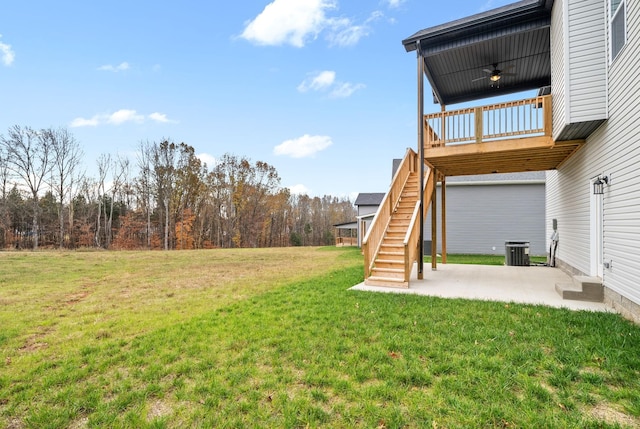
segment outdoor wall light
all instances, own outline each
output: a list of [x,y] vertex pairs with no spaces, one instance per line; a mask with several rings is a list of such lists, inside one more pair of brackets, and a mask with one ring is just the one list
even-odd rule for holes
[[604,194],[604,187],[607,183],[608,185],[609,180],[608,176],[604,175],[606,176],[598,176],[593,183],[593,191],[594,195],[600,195]]

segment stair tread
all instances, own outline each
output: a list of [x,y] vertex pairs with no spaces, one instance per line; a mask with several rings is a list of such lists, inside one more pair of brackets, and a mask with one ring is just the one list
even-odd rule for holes
[[404,273],[404,269],[402,268],[385,268],[375,267],[371,270],[376,271],[378,271],[390,273]]

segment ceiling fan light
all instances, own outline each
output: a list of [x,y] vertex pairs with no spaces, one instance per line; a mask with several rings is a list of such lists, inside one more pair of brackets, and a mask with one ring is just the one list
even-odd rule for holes
[[500,81],[501,75],[499,74],[493,74],[490,76],[490,80],[494,82],[497,82],[499,79]]

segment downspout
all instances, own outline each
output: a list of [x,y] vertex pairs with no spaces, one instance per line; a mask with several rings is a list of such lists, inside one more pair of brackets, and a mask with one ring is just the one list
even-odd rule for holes
[[424,153],[423,155],[424,146],[424,58],[422,52],[420,39],[416,43],[418,65],[418,151],[419,173],[420,216],[419,229],[419,247],[417,269],[417,279],[423,279],[424,253],[424,188]]

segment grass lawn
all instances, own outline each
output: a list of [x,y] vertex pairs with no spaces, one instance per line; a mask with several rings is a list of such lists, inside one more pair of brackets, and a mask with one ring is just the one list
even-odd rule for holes
[[362,281],[362,255],[355,248],[291,248],[158,252],[0,252],[0,428],[120,427],[147,428],[219,427],[456,428],[482,427],[515,428],[611,428],[640,426],[640,328],[614,314],[571,311],[537,306],[352,291],[347,288]]
[[[467,264],[490,265],[505,265],[505,255],[488,255],[466,254],[447,254],[447,262],[454,264]],[[546,256],[536,256],[530,255],[530,263],[533,264],[537,263],[541,264],[546,262],[547,258]],[[431,263],[431,256],[425,256],[424,259],[425,262]],[[441,264],[441,256],[437,256],[437,262]]]

